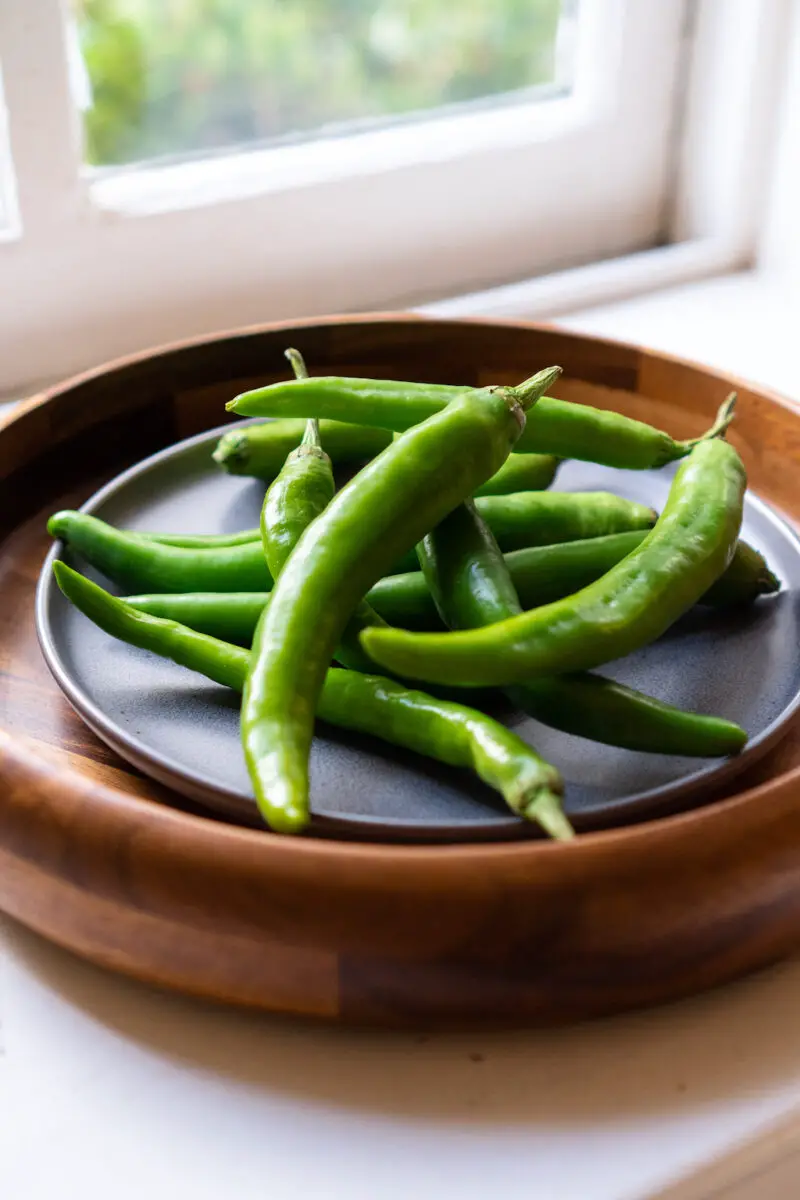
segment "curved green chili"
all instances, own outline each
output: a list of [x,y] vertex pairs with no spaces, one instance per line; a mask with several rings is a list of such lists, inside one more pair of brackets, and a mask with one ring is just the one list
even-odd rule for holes
[[[588,539],[631,530],[647,530],[655,524],[657,513],[652,508],[607,492],[566,493],[541,491],[492,496],[478,496],[475,501],[476,510],[486,521],[502,551]],[[394,574],[415,569],[415,556],[412,551],[392,567]]]
[[475,496],[496,496],[525,491],[542,491],[550,487],[557,475],[562,459],[550,454],[532,453],[512,454],[498,472],[476,490]]
[[[739,752],[748,737],[738,725],[723,719],[685,712],[607,679],[584,673],[534,681],[505,689],[512,702],[545,724],[605,744],[651,752],[712,757]],[[517,615],[523,611],[506,564],[492,534],[470,501],[453,510],[418,546],[421,566],[442,619],[453,629],[476,629]]]
[[249,648],[260,616],[270,596],[269,592],[222,593],[218,592],[190,592],[186,593],[158,593],[124,596],[124,600],[131,608],[160,618],[173,620],[194,630],[236,645]]
[[[290,452],[278,475],[266,491],[260,518],[260,536],[264,554],[272,578],[276,579],[304,530],[329,504],[336,492],[331,459],[321,445],[318,421],[309,419],[299,446]],[[297,351],[290,348],[286,353],[298,378],[307,378],[305,363]]]
[[[476,504],[479,513],[486,519],[502,550],[509,551],[523,547],[545,545],[605,536],[612,533],[651,528],[658,516],[652,508],[607,492],[566,493],[562,492],[530,491],[520,493],[477,496]],[[259,539],[259,531],[254,529],[235,535],[209,535],[204,540],[197,535],[135,535],[140,538],[150,536],[151,540],[212,550]],[[412,550],[391,567],[393,574],[414,570],[417,561]]]
[[723,718],[682,710],[597,674],[580,672],[513,685],[506,689],[509,696],[519,707],[544,724],[583,738],[635,751],[694,757],[726,757],[738,753],[745,745],[748,735],[739,725]]
[[[514,733],[487,716],[462,705],[440,700],[389,680],[340,669],[327,670],[316,710],[319,717],[334,725],[370,735],[457,767],[472,769],[486,783],[501,793],[511,810],[524,819],[536,822],[555,839],[572,838],[573,832],[558,799],[564,786],[559,775]],[[247,651],[184,627],[178,623],[138,612],[59,561],[53,567],[59,587],[71,602],[104,631],[129,644],[152,651],[234,690],[242,691],[250,659]]]
[[98,518],[70,510],[56,512],[49,520],[47,527],[51,536],[61,539],[95,568],[126,590],[162,592],[223,591],[265,591],[272,584],[260,540],[216,548],[176,546],[153,542],[136,534],[118,530]]
[[[635,530],[547,546],[533,546],[510,552],[504,556],[523,609],[530,609],[567,597],[598,579],[639,546],[648,535],[649,530]],[[699,604],[723,608],[752,603],[758,596],[778,591],[781,585],[762,555],[747,543],[739,541],[732,560],[723,574],[699,600]],[[388,617],[391,624],[403,624]],[[389,585],[391,578],[382,583]]]
[[[243,425],[225,432],[219,440],[212,456],[215,462],[230,474],[250,476],[271,482],[281,470],[288,455],[300,445],[306,426],[306,419],[286,419],[270,421],[254,425]],[[323,420],[319,422],[319,438],[334,465],[347,465],[369,460],[386,448],[392,440],[391,432],[372,427],[356,425],[344,422]]]
[[[343,419],[400,432],[433,415],[465,390],[458,386],[338,377],[316,377],[309,380],[284,381],[238,395],[225,406],[240,415],[283,417],[294,416]],[[543,396],[531,413],[525,430],[516,447],[516,452],[531,451],[604,464],[608,466],[635,469],[655,468],[686,455],[700,439],[677,441],[661,430],[614,412]],[[709,439],[723,432],[730,415],[724,405],[714,424],[702,439]]]
[[628,531],[650,529],[655,523],[658,514],[650,507],[607,492],[592,492],[574,493],[541,491],[499,496],[478,497],[474,505],[482,518],[486,521],[501,549],[507,551],[538,545],[549,545]]
[[[336,491],[331,462],[320,443],[318,422],[309,419],[300,447],[290,453],[282,470],[267,491],[261,513],[260,533],[265,555],[272,577],[277,578],[284,564],[308,525],[328,506]],[[360,600],[344,629],[335,656],[346,667],[368,673],[374,666],[361,647],[359,637],[362,630],[370,626],[382,626],[386,624],[370,607],[365,600]],[[297,349],[288,349],[286,354],[298,378],[307,378],[306,364]],[[249,722],[246,699],[242,719]],[[249,696],[251,689],[247,688],[244,695]]]
[[[166,594],[157,593],[124,597],[125,602],[133,609],[159,617],[174,620],[194,630],[246,648],[251,648],[258,622],[270,597],[270,592],[222,593],[199,592]],[[386,619],[371,608],[366,600],[359,603],[342,636],[334,654],[337,661],[348,668],[368,673],[374,670],[374,665],[360,647],[359,636],[361,630],[369,626],[386,624]]]
[[[658,516],[652,508],[607,492],[568,493],[564,492],[529,491],[514,494],[479,495],[476,500],[477,510],[487,521],[503,551],[605,536],[612,533],[651,528]],[[235,535],[225,534],[202,537],[198,535],[162,534],[153,535],[137,533],[135,537],[165,544],[212,550],[259,540],[259,530],[253,529]],[[414,570],[417,561],[412,550],[391,567],[393,574]]]
[[409,633],[394,629],[366,630],[361,639],[368,654],[387,669],[411,677],[462,685],[503,685],[590,668],[623,656],[657,638],[706,592],[725,570],[734,552],[741,522],[746,478],[738,453],[724,441],[714,440],[698,445],[676,473],[663,514],[639,547],[594,583],[574,595],[484,628],[455,633]]
[[258,528],[253,528],[235,532],[214,534],[165,533],[148,531],[144,532],[136,531],[135,536],[146,541],[175,547],[195,549],[218,549],[247,544],[260,541],[260,532]]
[[[230,474],[255,477],[270,483],[281,470],[289,453],[300,445],[306,424],[305,419],[287,418],[240,426],[223,434],[212,456],[215,462]],[[351,466],[371,460],[392,441],[392,432],[374,427],[354,425],[344,422],[320,420],[318,424],[320,439],[334,466]],[[527,453],[522,455],[513,454],[494,476],[478,489],[477,495],[495,495],[527,490],[539,490],[549,487],[556,475],[561,460],[553,455]],[[146,535],[178,545],[193,544],[182,540],[171,540],[182,535]]]
[[[67,511],[55,514],[47,525],[52,536],[61,538],[104,575],[125,589],[151,589],[152,594],[131,597],[134,603],[159,615],[174,615],[168,610],[180,601],[184,613],[195,611],[194,618],[175,616],[218,636],[239,626],[245,633],[227,632],[224,638],[249,644],[264,600],[251,600],[253,594],[265,595],[272,582],[258,540],[239,547],[204,547],[185,553],[153,553],[138,535],[120,531],[86,514]],[[511,552],[505,556],[524,609],[560,599],[596,580],[645,540],[646,531],[632,532],[550,546],[532,547]],[[418,571],[391,575],[377,582],[366,598],[377,614],[390,624],[409,629],[428,630],[441,628],[427,586]],[[777,591],[781,585],[758,552],[744,542],[739,542],[732,562],[720,579],[701,597],[699,603],[722,607],[749,603],[759,595]],[[232,606],[240,606],[227,625],[228,588]],[[247,599],[234,599],[237,592],[247,595]]]
[[[303,829],[308,820],[308,757],[313,729],[314,709],[330,659],[348,619],[361,598],[393,561],[500,467],[525,425],[519,389],[511,396],[503,387],[469,392],[429,420],[397,438],[347,485],[304,533],[280,575],[255,633],[250,684],[258,684],[258,693],[244,697],[251,719],[243,724],[243,737],[260,810],[269,824],[287,831]],[[531,380],[521,399],[531,405],[558,373],[554,368]],[[389,630],[369,629],[360,635],[384,633]]]
[[[647,534],[643,530],[557,545],[525,548],[503,556],[523,609],[529,609],[567,597],[601,577],[642,543]],[[241,645],[250,646],[257,622],[269,594],[263,593],[213,593],[157,594],[126,597],[128,604],[155,615],[170,617],[198,630]],[[368,603],[387,623],[405,629],[431,631],[444,628],[422,572],[418,571],[384,577],[366,594]],[[777,592],[781,585],[760,553],[741,540],[727,570],[697,602],[703,605],[724,608],[752,603],[760,595]]]

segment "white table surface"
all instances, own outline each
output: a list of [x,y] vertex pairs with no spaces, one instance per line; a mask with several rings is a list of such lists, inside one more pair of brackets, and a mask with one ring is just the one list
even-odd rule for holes
[[[714,993],[647,1013],[556,1031],[485,1035],[383,1034],[345,1031],[216,1008],[164,994],[98,971],[0,917],[0,1197],[4,1200],[161,1200],[295,1200],[449,1200],[623,1200],[644,1199],[788,1200],[800,1194],[800,971],[800,961],[789,962]],[[762,356],[745,319],[752,300],[748,280],[733,280],[571,318],[570,326],[632,338],[719,362],[787,389],[800,383],[796,346],[777,342]],[[734,302],[745,288],[747,307]]]

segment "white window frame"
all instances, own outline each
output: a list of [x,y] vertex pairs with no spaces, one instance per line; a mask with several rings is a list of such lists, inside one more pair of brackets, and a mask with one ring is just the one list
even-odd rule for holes
[[800,292],[800,226],[797,221],[800,210],[800,82],[800,5],[795,5],[794,22],[789,36],[786,75],[787,84],[777,132],[777,150],[771,175],[769,199],[759,237],[758,264],[765,283],[794,297],[786,309],[787,324],[796,329],[797,297]]
[[[694,0],[683,105],[662,245],[574,269],[437,302],[422,307],[419,311],[448,318],[471,315],[549,317],[626,299],[658,289],[752,268],[758,262],[770,193],[774,189],[779,137],[797,87],[798,55],[789,48],[800,40],[800,5],[797,0]],[[796,142],[792,160],[797,178],[791,194],[800,197],[800,171],[796,168]]]
[[[536,281],[446,303],[464,311],[560,311],[574,303],[576,288],[583,304],[671,278],[725,269],[750,254],[762,201],[758,172],[770,150],[764,128],[776,101],[776,78],[792,0],[584,0],[575,90],[565,98],[453,115],[339,139],[93,175],[81,169],[78,118],[70,92],[63,0],[4,0],[0,5],[0,50],[18,197],[16,228],[0,247],[0,393],[73,371],[121,353],[192,334],[316,312],[402,306],[508,279],[537,275]],[[674,123],[676,90],[685,98],[683,126]],[[569,186],[576,160],[591,172]],[[724,93],[711,83],[724,75]]]
[[18,239],[21,231],[16,189],[16,182],[11,159],[9,131],[3,89],[2,75],[0,75],[0,243],[7,242]]

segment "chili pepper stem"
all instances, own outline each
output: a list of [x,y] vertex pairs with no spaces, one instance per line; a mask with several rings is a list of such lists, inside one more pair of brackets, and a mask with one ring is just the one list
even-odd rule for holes
[[556,841],[569,841],[576,837],[575,831],[562,809],[560,797],[548,789],[539,788],[533,798],[514,808],[519,816],[528,821],[535,822]]
[[716,416],[714,423],[708,431],[699,437],[682,443],[690,450],[700,443],[724,436],[734,417],[734,412],[738,397],[736,392],[732,390],[720,407]]
[[510,393],[524,411],[528,410],[535,402],[549,390],[552,384],[556,382],[562,373],[562,367],[554,366],[543,370],[516,386],[505,389]]
[[[301,442],[298,450],[302,453],[309,449],[319,453],[322,449],[321,444],[319,422],[317,418],[309,418],[306,424]],[[297,379],[307,379],[309,375],[305,361],[301,353],[293,348],[288,348],[285,352],[285,356],[290,363]]]
[[287,348],[285,351],[285,356],[292,366],[296,378],[301,379],[308,378],[308,371],[302,354],[296,348]]
[[300,446],[304,448],[310,448],[316,450],[322,450],[319,428],[319,423],[317,419],[310,418],[307,422]]

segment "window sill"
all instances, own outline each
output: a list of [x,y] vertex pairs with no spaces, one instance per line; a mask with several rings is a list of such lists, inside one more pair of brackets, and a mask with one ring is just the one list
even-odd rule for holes
[[[560,312],[556,322],[566,329],[641,344],[709,364],[752,379],[800,400],[800,355],[796,350],[797,331],[800,326],[800,293],[778,284],[762,273],[754,271],[727,274],[695,282],[650,291],[621,302],[581,307],[565,291],[560,304],[554,291],[550,291],[550,304]],[[552,318],[544,305],[545,285],[551,290],[554,276],[488,292],[437,303],[417,310],[425,314],[447,317],[487,316],[547,320]],[[0,397],[0,413],[17,401],[18,396]]]
[[[702,362],[757,381],[800,399],[800,355],[797,350],[797,331],[800,326],[800,292],[781,285],[762,272],[752,271],[726,274],[654,290],[617,302],[591,306],[579,304],[575,287],[561,299],[551,290],[549,297],[542,292],[542,285],[551,281],[541,280],[429,306],[421,311],[440,316],[502,316],[548,320],[552,317],[545,302],[549,299],[562,327],[580,332],[637,343]],[[674,247],[651,255],[661,254],[674,267]],[[587,288],[590,304],[593,297],[590,276]]]
[[622,303],[578,310],[560,319],[559,323],[568,329],[633,342],[706,363],[767,385],[800,402],[800,356],[797,341],[800,324],[800,294],[756,271],[723,276],[690,285],[666,289]]

